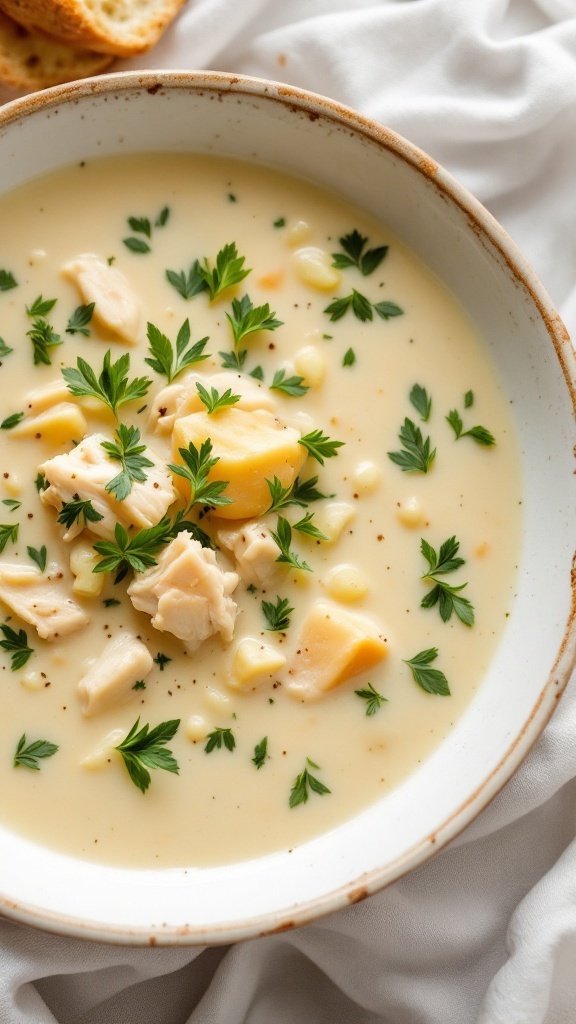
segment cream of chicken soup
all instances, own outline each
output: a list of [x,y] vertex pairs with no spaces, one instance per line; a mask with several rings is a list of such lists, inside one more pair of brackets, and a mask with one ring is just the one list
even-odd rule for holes
[[204,157],[157,155],[86,162],[24,187],[0,202],[0,375],[2,398],[0,473],[0,748],[3,766],[0,818],[6,827],[78,857],[134,866],[222,864],[295,846],[353,816],[411,773],[444,737],[479,686],[504,627],[514,592],[521,506],[518,458],[508,404],[475,328],[442,284],[384,227],[337,198],[272,170]]

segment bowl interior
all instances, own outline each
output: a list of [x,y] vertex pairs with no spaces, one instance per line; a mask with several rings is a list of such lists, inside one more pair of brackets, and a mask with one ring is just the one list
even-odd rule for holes
[[278,85],[228,76],[192,74],[119,75],[61,88],[8,106],[0,115],[0,192],[5,192],[31,178],[85,158],[140,151],[192,151],[261,162],[309,179],[360,205],[397,233],[455,294],[481,332],[511,402],[521,450],[524,485],[524,523],[517,595],[506,631],[482,687],[451,734],[419,770],[383,800],[338,829],[295,850],[223,868],[153,871],[114,869],[76,861],[38,847],[0,828],[1,906],[7,915],[54,930],[118,942],[220,943],[302,923],[374,891],[426,860],[471,820],[509,778],[543,728],[565,684],[574,661],[573,594],[571,576],[574,547],[575,476],[574,362],[571,344],[544,291],[519,252],[485,210],[431,160],[396,135],[331,102]]

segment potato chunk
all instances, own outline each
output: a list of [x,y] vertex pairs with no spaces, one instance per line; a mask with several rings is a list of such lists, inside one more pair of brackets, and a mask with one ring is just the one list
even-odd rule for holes
[[[187,449],[191,442],[198,448],[209,438],[212,443],[213,455],[220,460],[210,471],[208,479],[229,482],[224,494],[233,503],[217,509],[217,516],[226,519],[245,519],[263,515],[271,505],[271,498],[266,479],[272,480],[276,476],[284,487],[292,485],[307,456],[306,448],[299,444],[300,434],[296,429],[283,424],[269,412],[260,409],[252,411],[234,408],[226,408],[213,415],[203,412],[197,412],[176,420],[173,433],[173,449],[175,462],[182,462],[178,449]],[[186,493],[186,482],[177,477],[174,482]]]
[[295,697],[305,700],[312,700],[361,673],[368,670],[386,657],[388,651],[387,642],[373,622],[366,618],[325,602],[317,602],[310,611],[302,627],[295,654],[290,663],[288,692]]
[[166,386],[159,391],[153,401],[148,423],[150,428],[159,433],[169,433],[173,428],[175,419],[205,409],[198,392],[197,383],[202,384],[209,392],[213,386],[220,395],[230,389],[234,395],[240,396],[235,408],[248,410],[263,409],[274,411],[275,403],[268,389],[251,378],[237,372],[225,371],[209,375],[204,375],[193,371],[179,377],[177,381]]
[[0,569],[0,601],[24,621],[34,626],[41,638],[51,641],[64,637],[84,627],[89,621],[88,615],[68,596],[67,583],[59,570],[45,575],[35,568],[16,564],[1,564]]
[[94,318],[104,326],[130,344],[137,343],[142,320],[140,301],[124,274],[116,268],[103,261],[96,254],[89,253],[80,255],[62,267],[62,274],[75,283],[83,300],[87,304],[94,302]]
[[187,650],[193,653],[208,636],[220,633],[225,643],[232,640],[237,607],[231,595],[240,580],[236,573],[223,571],[218,564],[213,550],[203,547],[187,533],[180,533],[159,555],[157,564],[144,572],[136,574],[127,591],[135,608],[152,616],[152,626],[161,631],[167,631],[184,641]]
[[74,404],[70,402],[61,402],[43,410],[36,415],[30,417],[26,417],[11,430],[11,437],[33,438],[47,441],[54,445],[58,445],[80,439],[86,434],[87,424],[82,411]]
[[231,669],[231,674],[227,682],[232,688],[241,690],[250,689],[273,678],[273,674],[283,667],[286,662],[285,656],[276,649],[252,637],[245,637],[239,643],[234,653]]
[[102,653],[94,661],[77,684],[77,692],[80,700],[82,712],[86,718],[100,713],[117,704],[123,703],[131,697],[134,685],[148,675],[153,667],[153,659],[143,642],[136,637],[126,633],[122,633],[108,642]]

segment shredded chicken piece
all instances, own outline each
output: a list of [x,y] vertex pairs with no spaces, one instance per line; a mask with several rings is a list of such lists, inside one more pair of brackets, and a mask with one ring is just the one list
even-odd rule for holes
[[[155,464],[146,470],[145,482],[134,481],[130,492],[124,500],[118,501],[112,493],[106,491],[106,486],[121,470],[120,462],[110,459],[101,442],[111,440],[102,434],[96,433],[87,436],[70,452],[53,457],[39,467],[50,485],[39,494],[43,502],[53,506],[60,511],[63,504],[75,499],[90,500],[94,508],[103,518],[96,522],[89,521],[88,526],[93,534],[108,539],[113,538],[116,521],[127,527],[149,528],[159,522],[175,499],[175,494],[171,476],[164,462],[147,447],[144,454]],[[81,532],[86,524],[81,515],[64,534],[64,540],[70,541]]]
[[225,571],[218,565],[214,551],[204,547],[187,533],[180,533],[160,554],[157,565],[141,573],[136,573],[134,579],[128,588],[128,593],[135,608],[152,616],[152,624],[157,630],[169,632],[184,641],[187,651],[194,652],[207,637],[220,633],[224,642],[230,642],[233,637],[237,606],[231,596],[239,581],[237,573]]
[[85,717],[90,717],[127,700],[133,695],[133,689],[136,683],[143,680],[153,668],[153,658],[143,642],[135,636],[127,633],[122,633],[109,641],[101,654],[92,663],[77,685],[77,691]]
[[190,372],[184,375],[177,381],[160,390],[153,401],[148,423],[150,429],[166,434],[172,430],[176,418],[187,415],[205,408],[199,396],[196,384],[200,382],[209,392],[212,387],[220,394],[231,388],[232,394],[241,396],[235,407],[249,411],[259,409],[274,411],[275,405],[273,398],[257,381],[235,372],[225,371],[211,375],[203,375],[196,372]]
[[246,521],[241,524],[228,527],[220,527],[216,534],[218,543],[232,554],[237,572],[246,583],[258,587],[266,586],[272,581],[278,570],[279,549],[271,534],[269,526],[264,519]]
[[142,315],[140,301],[124,274],[118,269],[103,261],[96,254],[88,253],[80,255],[62,267],[62,274],[76,284],[82,298],[86,304],[94,303],[94,318],[128,343],[137,344],[142,321]]
[[88,624],[89,618],[85,611],[68,596],[68,586],[63,574],[56,566],[46,574],[42,574],[37,568],[15,564],[0,564],[0,600],[15,614],[24,621],[35,627],[40,637],[49,641],[54,641],[80,629]]

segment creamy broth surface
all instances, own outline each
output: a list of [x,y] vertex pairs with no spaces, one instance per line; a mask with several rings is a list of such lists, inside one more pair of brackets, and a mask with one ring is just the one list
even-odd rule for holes
[[[18,283],[0,292],[0,336],[10,352],[0,355],[1,419],[24,412],[16,427],[0,429],[0,522],[6,527],[19,523],[17,539],[6,540],[0,562],[35,567],[28,550],[46,548],[46,572],[63,572],[69,594],[88,616],[85,627],[49,642],[1,601],[2,623],[24,631],[34,653],[15,671],[8,650],[0,650],[0,756],[2,763],[1,824],[42,844],[86,859],[145,867],[221,864],[291,848],[342,823],[404,780],[445,737],[478,688],[505,626],[513,598],[521,522],[521,479],[509,404],[482,342],[465,314],[439,281],[386,228],[337,198],[271,170],[204,157],[147,155],[88,162],[29,185],[0,200],[0,268]],[[316,430],[344,444],[322,465],[309,455],[300,472],[301,480],[316,476],[323,498],[270,515],[273,530],[280,515],[293,525],[310,513],[321,531],[334,504],[346,506],[348,519],[336,540],[321,541],[292,529],[291,546],[312,572],[277,563],[272,581],[258,588],[241,578],[231,596],[238,608],[231,642],[216,634],[190,654],[172,633],[154,628],[147,613],[135,610],[126,592],[133,573],[117,584],[108,572],[100,596],[73,595],[69,553],[88,533],[66,543],[56,508],[42,502],[35,482],[40,465],[83,439],[17,436],[31,416],[29,395],[62,377],[81,355],[99,375],[105,353],[130,355],[129,379],[146,375],[152,382],[146,396],[118,409],[119,421],[139,428],[142,440],[164,463],[174,463],[169,432],[159,432],[150,417],[155,397],[168,381],[143,361],[150,356],[145,323],[152,322],[173,343],[187,317],[193,343],[207,336],[206,359],[186,369],[173,383],[193,372],[206,379],[227,371],[232,392],[240,379],[251,381],[280,423],[304,436]],[[289,692],[297,673],[299,633],[318,601],[361,617],[387,642],[383,660],[309,701]],[[66,332],[69,319],[84,299],[62,268],[87,252],[122,272],[140,301],[143,319],[131,344],[92,317],[84,334]],[[124,633],[140,637],[155,661],[141,688],[131,689],[128,698],[86,718],[77,684],[106,645]],[[181,725],[167,746],[178,763],[179,773],[153,769],[146,793],[134,785],[116,749],[139,717],[141,727],[178,719]],[[444,578],[474,605],[473,626],[420,605],[430,591],[422,538],[436,550],[454,536],[465,564]],[[218,252],[233,241],[251,274],[211,302],[205,290],[186,300],[166,277],[166,270],[187,273],[196,259],[214,266]],[[368,240],[363,250],[388,245],[387,254],[369,275],[350,265],[320,289],[299,263],[302,248],[322,250],[324,271],[353,231]],[[233,300],[248,295],[255,308],[266,303],[281,326],[248,334],[237,347],[248,352],[241,372],[223,369],[223,355],[234,350],[230,321]],[[240,689],[230,685],[237,646],[247,636],[287,659],[284,665]],[[429,472],[404,472],[387,454],[402,449],[398,431],[408,417],[437,452]],[[58,300],[44,316],[63,344],[48,348],[49,365],[33,362],[31,309],[38,297]],[[430,694],[419,686],[406,662],[430,648],[438,651],[432,665],[446,676],[451,695]],[[360,320],[351,308],[334,321],[325,308],[354,291],[372,304],[392,302],[401,314]],[[118,424],[102,404],[69,395],[63,399],[82,409],[88,431],[113,439]],[[38,761],[39,771],[12,762],[22,734],[28,743],[42,739],[58,745],[57,753]],[[329,790],[290,807],[293,784],[305,768]],[[285,630],[270,631],[261,603],[286,598],[292,610]],[[465,431],[481,423],[497,440],[491,447],[457,434],[445,417],[457,409]],[[215,538],[219,520],[210,510],[200,525],[215,541],[219,567],[236,572],[234,558]],[[299,397],[269,387],[281,369],[309,389]],[[425,389],[433,404],[425,422],[409,399],[415,384]],[[385,699],[372,715],[357,692],[371,686]],[[204,749],[216,729],[230,730],[235,746]],[[133,252],[123,240],[132,237],[147,242],[150,252]],[[265,736],[268,754],[258,769],[253,758]],[[129,225],[129,218],[149,219],[150,235]]]

